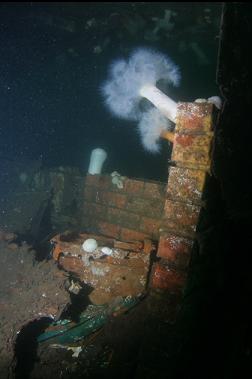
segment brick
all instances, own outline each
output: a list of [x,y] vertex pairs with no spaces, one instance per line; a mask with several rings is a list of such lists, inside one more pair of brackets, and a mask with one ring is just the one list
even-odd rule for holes
[[137,229],[139,228],[140,216],[136,214],[122,210],[114,208],[109,207],[108,210],[107,218],[110,223],[117,224],[128,228]]
[[101,199],[103,195],[104,192],[100,189],[98,188],[100,187],[92,187],[93,195],[93,201],[96,203],[101,203]]
[[190,169],[182,167],[169,167],[169,175],[167,193],[168,198],[181,201],[194,203],[201,204],[202,193],[203,191],[206,178],[206,172],[202,170],[194,169]]
[[95,197],[94,188],[91,186],[85,186],[84,189],[84,200],[89,201],[87,202],[91,202],[95,201]]
[[181,225],[196,227],[198,222],[199,215],[201,207],[197,205],[180,202],[172,201],[168,199],[165,201],[164,214],[164,219],[170,219],[176,222]]
[[106,222],[101,221],[97,223],[97,229],[99,233],[104,235],[107,236],[114,238],[119,239],[120,233],[120,227],[117,225]]
[[124,183],[124,191],[128,193],[141,194],[142,194],[144,187],[144,181],[136,180],[131,179],[127,178]]
[[97,204],[91,204],[91,216],[94,218],[104,218],[106,214],[107,210],[107,208],[105,206]]
[[141,215],[145,215],[154,218],[161,218],[163,211],[164,203],[164,199],[161,200],[157,198],[145,198],[141,197],[129,196],[127,201],[126,208],[128,210]]
[[142,241],[146,238],[150,237],[151,236],[146,233],[145,233],[130,229],[126,228],[121,228],[120,235],[120,239],[123,241]]
[[142,217],[140,223],[140,230],[141,230],[146,233],[150,236],[155,239],[158,239],[159,235],[159,229],[161,225],[161,220],[152,218]]
[[205,103],[186,103],[180,102],[178,105],[178,109],[177,113],[175,133],[178,133],[182,131],[189,131],[197,133],[206,133],[211,131],[213,127],[213,120],[212,116],[214,107],[213,108],[213,104]]
[[110,175],[100,175],[99,184],[99,188],[102,190],[106,190],[110,188],[112,186],[111,177]]
[[146,207],[148,207],[149,206],[148,201],[147,201],[141,197],[129,196],[127,202],[126,209],[135,213],[138,213],[143,214],[145,211]]
[[87,174],[85,180],[85,186],[89,185],[90,186],[97,186],[99,182],[100,176],[101,175],[95,175]]
[[209,169],[211,161],[210,152],[212,139],[212,135],[197,135],[177,134],[175,133],[171,160],[179,162],[186,167],[204,168]]
[[177,267],[181,269],[185,269],[188,267],[191,257],[191,252],[193,244],[193,240],[169,233],[162,233],[160,237],[157,256],[165,259]]
[[106,192],[100,192],[99,195],[98,202],[111,206],[118,208],[124,208],[126,203],[126,199],[127,199],[126,195],[117,193],[115,192],[110,192],[104,191]]
[[175,234],[180,235],[187,238],[195,238],[197,225],[186,225],[178,224],[177,221],[172,220],[167,218],[168,219],[162,220],[160,231],[160,233],[166,232],[170,233],[170,232]]
[[[125,188],[125,181],[127,179],[125,179],[123,180],[122,181],[122,187],[119,186],[118,188],[118,185],[116,183],[112,183],[112,182],[111,180],[111,184],[109,190],[115,193],[118,193],[122,194],[126,193]],[[112,176],[111,179],[112,180]]]
[[166,184],[146,182],[145,181],[143,195],[145,197],[163,199],[165,196],[165,192]]
[[85,180],[85,186],[90,185],[88,186],[99,187],[102,191],[102,189],[105,190],[109,188],[110,187],[111,179],[109,175],[102,175],[94,174],[96,175],[87,174]]
[[[92,303],[97,304],[104,304],[120,296],[136,296],[144,292],[145,292],[149,267],[149,257],[143,253],[129,253],[126,259],[124,253],[118,252],[117,258],[107,257],[101,260],[95,258],[89,266],[85,265],[82,259],[70,256],[59,256],[59,264],[67,271],[73,272],[81,281],[93,288],[93,290],[89,297]],[[71,253],[72,245],[68,243],[67,251]],[[87,257],[87,254],[82,253],[82,257]]]
[[201,168],[206,170],[210,168],[211,160],[210,153],[213,134],[212,127],[213,129],[213,105],[206,102],[201,104],[193,103],[179,103],[178,110],[172,154],[171,159],[177,163],[177,166],[192,167]]
[[81,228],[87,232],[94,232],[96,228],[96,221],[88,216],[87,215],[83,215],[81,222]]
[[84,200],[82,204],[83,206],[82,215],[87,216],[91,214],[91,209],[92,211],[91,205],[92,203],[85,201]]
[[178,271],[173,270],[167,265],[162,263],[162,262],[158,262],[153,265],[151,275],[151,287],[157,289],[170,290],[168,291],[175,292],[180,292],[184,289],[187,277],[186,274]]

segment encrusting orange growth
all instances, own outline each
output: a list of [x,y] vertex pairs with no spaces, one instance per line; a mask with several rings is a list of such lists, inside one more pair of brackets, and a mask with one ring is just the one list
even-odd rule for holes
[[174,132],[166,131],[162,131],[161,135],[159,136],[161,137],[168,140],[173,143],[174,139]]

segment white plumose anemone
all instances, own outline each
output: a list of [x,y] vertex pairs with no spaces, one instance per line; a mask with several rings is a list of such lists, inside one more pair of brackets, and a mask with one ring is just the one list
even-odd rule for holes
[[110,67],[109,78],[101,88],[106,104],[113,113],[119,117],[131,120],[139,120],[142,116],[142,112],[139,106],[141,98],[146,98],[150,101],[159,109],[161,113],[174,122],[176,117],[177,107],[177,103],[161,91],[156,86],[158,81],[163,80],[172,85],[178,86],[180,81],[180,73],[178,68],[171,59],[163,54],[150,49],[140,48],[133,51],[128,61],[122,59],[114,61]]
[[138,130],[140,134],[142,143],[145,149],[151,153],[158,153],[160,150],[160,138],[161,134],[165,131],[172,130],[172,125],[170,121],[164,116],[160,113],[158,109],[152,108],[144,113],[138,125]]

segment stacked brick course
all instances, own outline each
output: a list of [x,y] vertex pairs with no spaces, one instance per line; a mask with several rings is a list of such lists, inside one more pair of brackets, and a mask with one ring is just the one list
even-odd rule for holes
[[119,188],[113,183],[111,175],[87,175],[85,179],[83,211],[83,227],[88,231],[105,235],[125,241],[138,240],[142,240],[148,238],[158,241],[159,237],[159,229],[161,224],[165,200],[166,188],[166,183],[154,182],[138,179],[133,179],[125,178],[123,188]]
[[191,254],[199,217],[202,205],[202,196],[207,175],[210,169],[211,159],[211,145],[213,134],[213,105],[206,102],[204,103],[180,103],[178,109],[178,113],[173,146],[171,166],[169,170],[169,176],[165,203],[163,217],[160,230],[160,236],[157,256],[162,259],[154,265],[152,272],[152,287],[160,289],[165,289],[175,293],[179,293],[184,289],[191,257]]
[[180,103],[178,107],[178,113],[171,160],[169,171],[168,185],[157,182],[126,178],[122,190],[113,184],[111,175],[87,175],[85,180],[83,212],[83,227],[88,231],[105,235],[125,241],[138,240],[150,238],[159,242],[157,256],[161,259],[153,264],[150,285],[157,289],[164,289],[175,294],[182,292],[186,282],[193,244],[201,209],[203,204],[202,197],[207,176],[210,170],[211,160],[211,147],[213,135],[213,117],[214,111],[213,104],[205,103]]

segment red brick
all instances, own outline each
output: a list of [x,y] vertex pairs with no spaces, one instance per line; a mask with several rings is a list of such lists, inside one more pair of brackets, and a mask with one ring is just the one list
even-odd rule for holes
[[117,224],[121,226],[123,226],[127,228],[137,229],[139,228],[140,216],[131,212],[129,212],[122,210],[114,208],[109,207],[108,210],[107,218],[110,223]]
[[94,202],[99,203],[101,202],[101,198],[102,198],[104,192],[98,187],[94,187],[92,188],[93,190],[93,196]]
[[86,216],[89,215],[90,215],[91,211],[91,205],[92,203],[85,201],[83,201],[83,206],[82,215]]
[[213,104],[207,103],[208,102],[202,103],[186,103],[180,102],[178,105],[177,117],[176,122],[176,127],[175,132],[181,132],[181,130],[185,131],[191,131],[199,133],[200,132],[208,132],[212,130],[213,124],[212,120],[213,108]]
[[158,239],[159,235],[159,229],[161,225],[161,220],[152,218],[142,217],[141,219],[140,226],[140,230],[144,231],[146,233],[153,238]]
[[201,199],[206,177],[206,172],[202,170],[194,169],[190,169],[182,167],[169,167],[169,175],[167,193],[168,198],[175,200],[194,203],[201,204]]
[[166,234],[161,234],[159,241],[158,251],[157,256],[165,259],[174,264],[178,267],[185,270],[188,266],[190,261],[193,242],[193,240],[169,233],[164,233]]
[[144,186],[144,181],[129,179],[127,178],[124,183],[124,191],[128,193],[141,194],[142,194]]
[[152,268],[151,279],[151,287],[158,289],[163,289],[168,290],[172,292],[180,292],[185,287],[186,279],[186,275],[183,273],[173,270],[167,265],[166,265],[159,262],[154,264]]
[[168,199],[165,201],[164,214],[164,219],[170,219],[176,222],[181,225],[190,226],[194,229],[195,228],[196,228],[201,207],[193,204],[184,203],[182,202],[172,201]]
[[171,159],[174,161],[179,162],[186,167],[204,168],[208,169],[211,161],[210,152],[212,137],[211,135],[195,135],[179,134],[175,134]]
[[91,218],[95,219],[96,218],[104,218],[106,214],[107,210],[107,209],[105,206],[94,203],[86,202],[84,202],[83,207],[83,215],[88,216]]
[[109,175],[100,175],[99,184],[99,188],[102,190],[106,190],[110,188],[112,184],[111,180],[111,176]]
[[87,174],[86,178],[85,179],[85,186],[88,185],[95,187],[99,187],[102,191],[102,189],[105,190],[109,188],[111,181],[111,177],[107,175],[102,175],[94,174],[96,175]]
[[92,231],[94,226],[93,223],[93,219],[92,221],[89,217],[85,216],[86,217],[83,217],[81,222],[81,226],[83,229],[84,230],[87,232],[91,231],[91,229]]
[[100,233],[106,236],[108,236],[114,238],[119,239],[120,233],[120,227],[117,225],[101,221],[97,223],[97,228],[99,232]]
[[142,241],[146,238],[150,237],[150,235],[134,230],[125,228],[121,228],[120,237],[121,240],[124,241]]
[[89,202],[95,201],[95,197],[94,188],[90,186],[85,186],[84,191],[84,200],[88,201]]
[[97,186],[99,182],[100,176],[101,175],[95,175],[87,174],[85,180],[85,187],[86,185],[93,186]]
[[166,184],[157,183],[145,182],[143,196],[151,198],[165,199],[165,192]]
[[152,218],[161,218],[163,213],[164,203],[164,199],[161,200],[157,198],[146,198],[142,197],[128,196],[127,204],[126,205],[126,209],[135,213],[142,215],[148,216]]
[[124,208],[126,203],[127,197],[126,195],[120,194],[115,194],[111,192],[109,195],[108,202],[109,205],[112,205],[118,208]]
[[127,199],[126,195],[117,193],[115,192],[110,192],[104,191],[106,192],[100,192],[99,195],[98,202],[100,202],[109,206],[112,206],[118,208],[124,208],[126,203],[126,199]]
[[143,214],[145,211],[146,207],[148,207],[149,206],[148,201],[141,197],[129,196],[127,202],[126,209],[135,213]]
[[88,217],[84,216],[81,221],[81,228],[86,231],[89,230],[90,226],[91,226],[90,221]]
[[195,238],[196,231],[197,225],[184,225],[179,223],[175,220],[170,219],[166,218],[168,219],[162,220],[162,224],[160,230],[160,232],[171,232],[175,234],[183,236],[187,238],[191,238],[191,239]]

